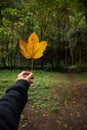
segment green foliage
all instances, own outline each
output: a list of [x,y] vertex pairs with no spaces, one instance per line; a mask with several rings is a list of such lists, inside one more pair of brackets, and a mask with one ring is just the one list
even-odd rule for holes
[[[87,61],[86,59],[87,55],[87,43],[86,45],[87,39],[87,10],[86,5],[87,7],[87,2],[84,0],[83,1],[79,0],[63,0],[65,1],[57,0],[51,1],[47,0],[43,1],[39,0],[38,1],[34,0],[30,1],[26,0],[18,0],[20,1],[12,0],[8,1],[8,0],[5,1],[1,0],[0,3],[0,46],[6,46],[5,51],[7,54],[3,56],[5,57],[4,62],[1,60],[2,64],[1,62],[2,67],[14,67],[20,66],[22,67],[20,63],[22,62],[26,66],[24,67],[28,66],[27,61],[20,56],[18,45],[18,40],[24,38],[24,40],[27,40],[27,37],[34,31],[37,33],[40,38],[40,40],[44,40],[44,39],[48,40],[48,46],[52,49],[48,49],[44,58],[40,62],[36,61],[36,64],[38,64],[39,68],[42,67],[43,69],[46,64],[46,69],[50,70],[52,68],[53,71],[56,68],[62,68],[66,69],[66,65],[70,65],[79,63],[83,63]],[[62,60],[65,66],[63,66],[60,63]],[[9,51],[9,45],[11,50],[15,50],[13,51]],[[0,59],[3,59],[1,55]],[[17,57],[16,59],[13,57]]]
[[7,8],[3,10],[2,10],[1,14],[3,14],[1,15],[7,18],[7,19],[13,16],[17,16],[17,9],[13,9],[9,7],[10,8]]

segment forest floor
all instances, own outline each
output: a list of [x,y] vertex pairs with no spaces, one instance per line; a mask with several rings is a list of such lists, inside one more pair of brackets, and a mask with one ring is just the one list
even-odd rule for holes
[[67,74],[66,75],[67,79],[69,82],[68,86],[66,83],[66,85],[62,83],[61,83],[57,86],[58,85],[54,84],[55,94],[59,97],[56,101],[59,105],[59,113],[58,111],[52,112],[46,111],[48,110],[36,108],[28,104],[26,106],[21,116],[21,120],[22,119],[20,123],[19,130],[87,130],[87,85],[81,81],[79,81],[72,76],[73,75],[69,73]]

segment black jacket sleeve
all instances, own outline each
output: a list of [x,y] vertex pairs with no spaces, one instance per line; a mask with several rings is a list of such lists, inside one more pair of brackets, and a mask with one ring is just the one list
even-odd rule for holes
[[5,95],[0,99],[0,130],[16,130],[18,129],[18,125],[20,120],[20,115],[27,101],[28,95],[27,97],[27,92],[29,87],[29,83],[25,80],[18,80],[15,84],[15,85],[11,87],[7,90]]

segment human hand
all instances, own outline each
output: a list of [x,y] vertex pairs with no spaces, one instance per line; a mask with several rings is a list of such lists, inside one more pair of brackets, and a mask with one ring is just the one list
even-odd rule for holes
[[31,84],[33,83],[32,79],[34,79],[34,76],[32,72],[24,71],[20,73],[19,73],[17,77],[16,81],[23,79],[27,81]]

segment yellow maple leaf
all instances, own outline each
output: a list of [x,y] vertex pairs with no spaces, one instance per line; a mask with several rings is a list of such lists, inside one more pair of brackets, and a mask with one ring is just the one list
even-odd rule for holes
[[32,59],[31,58],[33,59],[37,59],[43,56],[43,52],[45,51],[47,45],[47,41],[45,41],[39,42],[39,39],[36,33],[34,31],[28,38],[28,43],[24,42],[26,41],[21,40],[19,41],[20,45],[20,51],[23,56],[28,59]]

